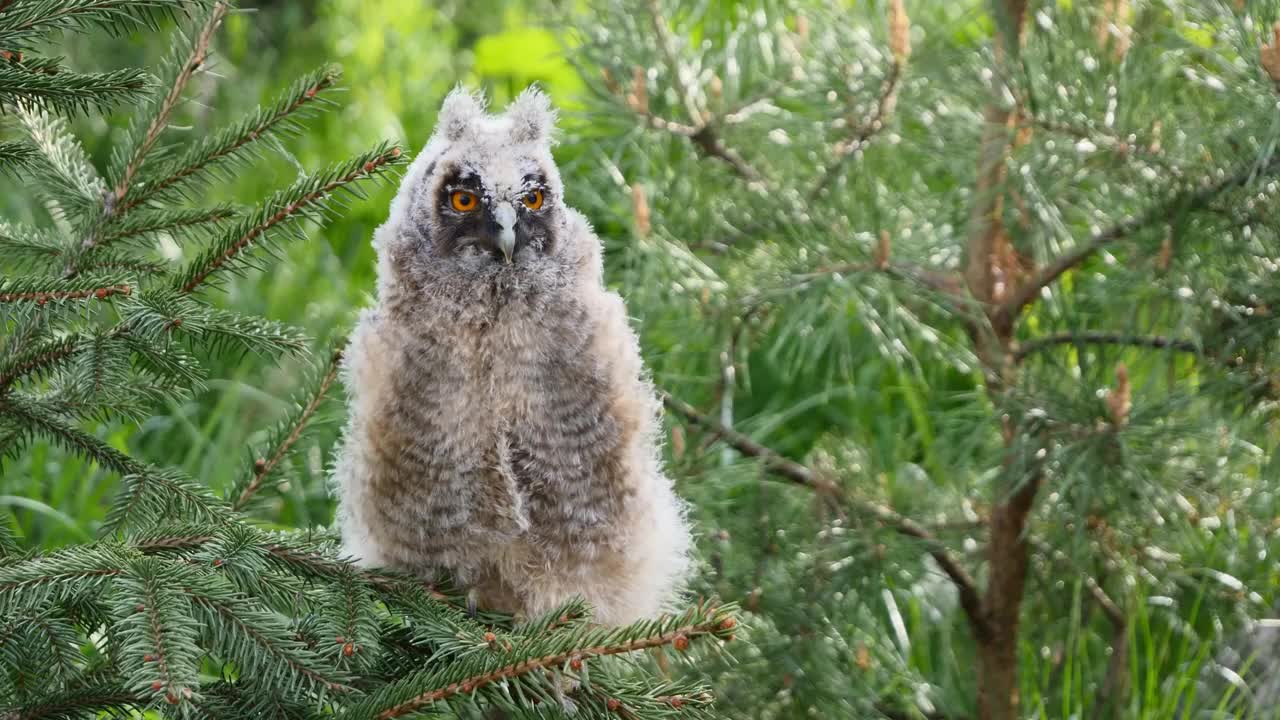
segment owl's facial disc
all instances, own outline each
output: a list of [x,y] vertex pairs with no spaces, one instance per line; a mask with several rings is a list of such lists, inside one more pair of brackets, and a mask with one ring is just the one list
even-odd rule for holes
[[547,194],[545,180],[539,175],[526,176],[506,190],[491,188],[474,173],[461,170],[449,173],[441,184],[438,201],[440,230],[446,247],[459,251],[472,247],[485,251],[494,261],[509,265],[517,264],[522,250],[529,247],[538,254],[549,251],[551,228],[545,198]]

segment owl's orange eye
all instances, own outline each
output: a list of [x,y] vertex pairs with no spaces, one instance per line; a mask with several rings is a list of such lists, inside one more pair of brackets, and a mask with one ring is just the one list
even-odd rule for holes
[[451,195],[451,204],[453,209],[460,212],[469,212],[475,209],[478,205],[478,199],[475,194],[467,191],[454,191]]
[[544,199],[544,195],[541,189],[535,189],[526,194],[522,198],[523,203],[529,210],[537,210],[542,207]]

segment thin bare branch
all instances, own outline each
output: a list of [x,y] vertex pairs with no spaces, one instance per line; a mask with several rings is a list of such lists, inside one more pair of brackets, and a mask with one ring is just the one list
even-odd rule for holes
[[795,483],[813,489],[841,506],[872,517],[886,527],[900,534],[922,540],[929,554],[957,588],[961,605],[976,636],[985,638],[987,630],[976,585],[973,579],[938,539],[923,526],[882,504],[853,497],[832,481],[813,469],[794,461],[763,445],[746,435],[726,427],[698,411],[686,402],[663,391],[662,398],[665,406],[689,421],[713,433],[745,455],[760,460],[766,469]]
[[849,158],[868,144],[870,140],[884,129],[886,122],[896,106],[897,96],[903,72],[903,63],[896,59],[891,62],[873,111],[862,121],[846,139],[837,145],[834,151],[836,157],[826,167],[823,173],[814,184],[809,194],[816,196],[826,192]]
[[747,163],[739,153],[724,142],[711,124],[703,125],[690,139],[694,144],[702,150],[707,156],[719,159],[732,167],[736,174],[748,181],[759,181],[763,179],[760,173]]
[[1094,331],[1083,331],[1079,332],[1064,332],[1035,338],[1019,345],[1014,352],[1014,361],[1020,363],[1030,355],[1057,345],[1075,344],[1114,345],[1173,350],[1188,353],[1199,353],[1199,348],[1191,341],[1161,336],[1144,336],[1121,333]]
[[1028,535],[1028,541],[1036,550],[1062,564],[1069,567],[1081,576],[1084,585],[1112,624],[1117,627],[1123,627],[1126,622],[1126,617],[1124,612],[1117,603],[1113,601],[1097,581],[1082,569],[1066,554],[1041,539]]

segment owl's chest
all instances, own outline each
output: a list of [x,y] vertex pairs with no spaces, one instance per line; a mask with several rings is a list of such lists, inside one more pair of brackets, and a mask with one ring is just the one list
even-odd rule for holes
[[437,415],[432,420],[467,434],[477,447],[490,447],[503,443],[555,442],[572,455],[564,436],[580,436],[606,419],[609,393],[606,362],[593,348],[594,333],[587,311],[580,306],[568,303],[527,312],[499,311],[486,318],[463,317],[454,327],[438,328],[408,344],[397,383],[396,400],[400,404],[429,405]]
[[447,492],[472,497],[471,505],[491,509],[495,526],[522,527],[538,535],[570,528],[579,539],[608,527],[621,511],[625,493],[620,490],[625,462],[626,425],[613,413],[608,361],[599,357],[586,313],[571,306],[541,317],[505,317],[503,322],[462,327],[419,337],[417,343],[406,343],[395,386],[391,412],[408,414],[398,426],[412,429],[413,455],[427,458],[407,483],[430,495]]

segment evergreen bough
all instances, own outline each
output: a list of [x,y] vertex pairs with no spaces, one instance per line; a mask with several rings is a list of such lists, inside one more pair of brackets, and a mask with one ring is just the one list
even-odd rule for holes
[[[0,168],[34,187],[52,222],[44,227],[0,221],[0,451],[11,458],[35,440],[51,441],[123,478],[101,540],[45,552],[26,550],[0,525],[0,718],[92,718],[146,709],[171,717],[386,718],[442,713],[477,717],[485,706],[513,715],[649,718],[706,714],[711,695],[698,685],[651,680],[644,670],[605,659],[663,646],[686,650],[691,642],[728,640],[736,624],[728,607],[701,603],[682,614],[611,630],[592,626],[588,608],[572,602],[550,615],[514,624],[509,618],[471,614],[451,591],[410,577],[356,568],[336,554],[336,538],[321,530],[269,531],[251,520],[256,501],[284,478],[288,457],[308,429],[333,385],[342,347],[329,348],[291,414],[278,425],[240,483],[220,498],[197,479],[130,455],[94,432],[106,419],[144,419],[158,401],[191,396],[206,379],[199,358],[210,353],[306,354],[309,340],[288,326],[219,308],[207,299],[223,277],[269,263],[274,249],[361,196],[361,184],[384,179],[403,161],[401,149],[388,143],[300,179],[251,209],[193,204],[210,181],[233,182],[267,138],[297,134],[305,117],[327,106],[340,72],[329,66],[303,76],[270,105],[195,143],[170,143],[165,131],[192,78],[204,69],[228,3],[185,0],[0,0],[0,107],[25,130],[25,139],[0,143]],[[158,78],[138,70],[78,74],[29,52],[50,31],[160,29],[173,19],[181,29]],[[66,116],[100,111],[125,102],[139,106],[101,174],[69,131]],[[187,261],[175,267],[150,251],[159,232],[182,244]]]
[[611,269],[643,327],[642,341],[675,419],[671,450],[697,508],[710,568],[704,588],[741,600],[754,643],[715,679],[733,717],[931,719],[1277,717],[1276,648],[1240,643],[1242,634],[1274,638],[1280,586],[1280,441],[1275,422],[1280,385],[1278,184],[1280,37],[1276,3],[1251,0],[904,0],[711,3],[700,0],[600,0],[571,22],[590,105],[573,144],[584,148],[566,183],[612,245]]

